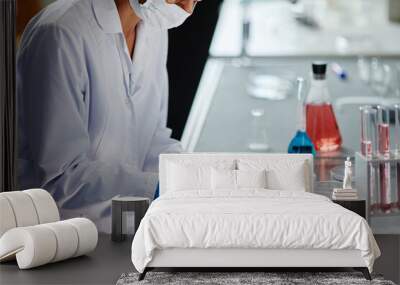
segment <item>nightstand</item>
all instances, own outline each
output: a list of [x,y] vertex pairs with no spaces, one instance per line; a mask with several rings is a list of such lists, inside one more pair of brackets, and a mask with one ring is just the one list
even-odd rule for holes
[[118,242],[125,240],[126,236],[124,233],[124,227],[126,231],[128,221],[126,219],[125,222],[123,216],[125,212],[134,212],[134,231],[136,232],[138,228],[141,221],[150,205],[150,199],[142,197],[137,197],[127,196],[125,197],[117,197],[112,199],[112,240]]
[[335,203],[338,204],[347,209],[354,212],[361,216],[361,217],[366,218],[366,201],[364,200],[331,200]]

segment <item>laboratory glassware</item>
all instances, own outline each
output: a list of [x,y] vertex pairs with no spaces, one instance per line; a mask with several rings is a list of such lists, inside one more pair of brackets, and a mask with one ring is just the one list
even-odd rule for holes
[[368,158],[371,158],[377,154],[377,110],[369,106],[360,106],[361,122],[361,153]]
[[276,101],[286,99],[291,92],[293,88],[292,80],[292,76],[289,72],[275,71],[274,74],[269,73],[265,67],[254,67],[249,76],[247,90],[250,96],[259,99],[264,99]]
[[372,58],[371,60],[370,75],[370,84],[373,90],[377,95],[382,96],[386,95],[388,92],[390,88],[390,83],[392,79],[392,70],[390,66],[386,64],[384,64],[377,58]]
[[378,137],[379,155],[384,158],[389,158],[390,154],[390,108],[380,105],[377,107],[378,113]]
[[[361,154],[368,159],[376,158],[377,152],[377,110],[371,106],[366,106],[360,107],[361,120]],[[369,189],[370,207],[370,211],[373,213],[378,212],[380,207],[379,186],[379,167],[375,164],[371,164],[369,168],[369,180],[368,182],[370,186]]]
[[251,59],[248,55],[247,49],[250,38],[251,26],[251,20],[249,12],[250,8],[249,7],[251,0],[242,0],[240,2],[242,14],[241,21],[241,44],[240,53],[238,58],[234,58],[232,61],[233,66],[239,67],[239,68],[243,67],[247,67],[251,65],[252,64]]
[[393,154],[396,158],[399,157],[400,157],[400,102],[399,104],[395,104],[393,107],[394,126],[393,131],[393,139],[392,137],[393,143]]
[[[395,122],[394,129],[395,127],[394,136],[395,134],[394,141],[394,154],[395,158],[400,158],[400,104],[396,104],[395,106],[394,104],[394,116]],[[400,162],[398,161],[396,166],[397,186],[397,208],[400,209]]]
[[339,64],[335,62],[334,61],[331,66],[333,72],[339,79],[343,80],[347,80],[348,78],[348,74],[346,70]]
[[396,64],[394,69],[394,73],[395,73],[393,82],[394,84],[394,93],[396,97],[400,100],[400,64]]
[[369,61],[367,58],[360,56],[357,61],[358,73],[360,79],[366,83],[369,83],[370,79],[370,66]]
[[296,133],[294,137],[291,141],[288,147],[288,153],[310,153],[315,155],[315,149],[313,144],[306,132],[305,115],[305,109],[303,95],[302,97],[304,83],[304,79],[300,77],[297,80],[298,85],[297,96],[298,101],[297,110],[298,122],[297,120],[298,127]]
[[306,130],[311,139],[314,144],[316,150],[323,152],[336,151],[341,147],[342,141],[340,132],[333,109],[326,81],[326,77],[327,63],[320,62],[316,62],[312,64],[313,77],[312,75],[311,86],[306,102]]
[[267,141],[266,126],[265,113],[264,109],[252,109],[251,112],[252,119],[251,124],[251,133],[249,137],[249,139],[248,148],[253,151],[265,151],[269,149],[269,147]]
[[390,158],[390,138],[389,125],[390,121],[389,114],[389,108],[382,106],[378,106],[378,149],[379,155],[383,160],[379,165],[380,181],[380,202],[381,210],[385,212],[389,212],[392,206],[393,200],[391,180],[391,166],[390,162],[385,162],[384,160]]

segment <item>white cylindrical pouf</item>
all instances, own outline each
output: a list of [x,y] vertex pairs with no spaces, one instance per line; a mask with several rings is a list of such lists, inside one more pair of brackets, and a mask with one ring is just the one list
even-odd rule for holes
[[38,216],[34,205],[32,200],[29,195],[21,191],[15,191],[13,192],[3,192],[2,195],[4,197],[9,201],[14,213],[17,227],[23,227],[35,225],[39,224]]
[[98,240],[98,232],[95,224],[91,221],[85,218],[73,218],[75,219],[66,220],[64,221],[74,226],[78,234],[79,241],[78,248],[74,256],[75,257],[82,255],[94,250],[96,248]]
[[57,245],[57,249],[56,254],[51,262],[56,262],[73,257],[78,249],[78,245],[79,241],[78,234],[74,228],[71,224],[64,221],[59,221],[61,222],[57,222],[41,225],[44,227],[46,227],[52,230],[56,236]]
[[30,196],[35,206],[39,221],[39,224],[49,223],[59,221],[60,217],[58,209],[56,204],[53,198],[50,193],[42,189],[31,189],[23,191],[23,192]]
[[8,199],[7,199],[0,194],[0,238],[6,232],[11,229],[17,227],[16,222],[13,210]]
[[42,226],[38,225],[29,227],[15,228],[10,230],[6,233],[3,236],[0,240],[0,258],[7,254],[11,255],[16,253],[17,262],[20,269],[28,269],[46,264],[52,261],[57,251],[57,244],[56,237],[52,230]]

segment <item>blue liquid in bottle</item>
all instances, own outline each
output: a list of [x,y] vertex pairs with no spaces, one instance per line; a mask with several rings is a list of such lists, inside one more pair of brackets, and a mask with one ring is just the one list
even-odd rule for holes
[[295,137],[292,139],[288,147],[288,153],[298,153],[296,154],[309,153],[315,155],[316,152],[313,144],[311,140],[305,131],[299,130],[297,130]]
[[302,94],[304,79],[302,78],[297,78],[298,86],[298,112],[297,110],[298,116],[298,129],[294,137],[290,142],[288,149],[288,153],[302,154],[306,153],[310,153],[314,155],[316,154],[316,150],[312,141],[306,132],[305,123],[304,105],[302,99]]

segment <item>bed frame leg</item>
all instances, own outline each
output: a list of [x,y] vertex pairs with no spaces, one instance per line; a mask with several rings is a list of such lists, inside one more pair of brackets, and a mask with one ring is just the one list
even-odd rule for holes
[[139,274],[138,281],[140,281],[144,280],[145,277],[148,270],[146,267],[143,272]]
[[355,270],[360,271],[362,272],[366,280],[372,280],[370,273],[367,267],[357,267],[359,268],[354,268]]

